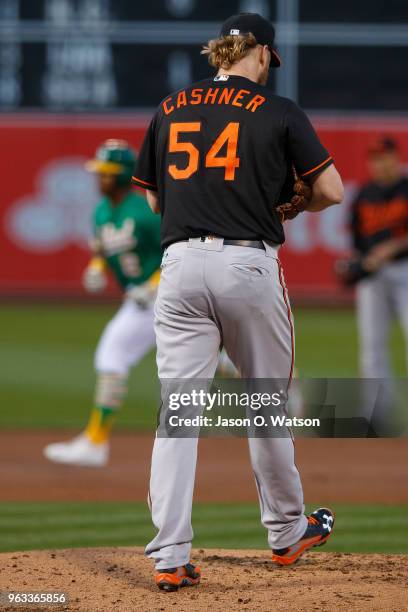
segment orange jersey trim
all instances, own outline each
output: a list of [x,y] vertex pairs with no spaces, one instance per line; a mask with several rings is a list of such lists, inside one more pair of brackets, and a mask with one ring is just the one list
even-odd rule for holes
[[332,161],[332,157],[330,155],[328,158],[318,165],[306,172],[302,174],[301,173],[301,177],[304,177],[314,172],[319,169],[327,163],[327,162]]
[[287,292],[286,284],[284,278],[282,265],[279,259],[277,260],[278,268],[279,280],[282,290],[284,302],[287,310],[287,317],[289,324],[290,329],[291,347],[291,362],[289,375],[287,387],[287,391],[288,391],[292,381],[294,368],[295,354],[295,344],[294,329],[291,309],[288,297]]
[[153,184],[138,178],[134,176],[132,176],[132,182],[147,188],[150,187],[156,190],[157,190],[157,186]]

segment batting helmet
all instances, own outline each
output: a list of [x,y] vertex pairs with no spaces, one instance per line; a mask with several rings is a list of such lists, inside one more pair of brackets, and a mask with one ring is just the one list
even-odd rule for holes
[[136,157],[134,152],[127,142],[123,140],[109,139],[98,148],[96,154],[95,159],[91,160],[86,163],[86,167],[89,171],[94,172],[115,175],[117,178],[117,185],[130,185],[136,162]]

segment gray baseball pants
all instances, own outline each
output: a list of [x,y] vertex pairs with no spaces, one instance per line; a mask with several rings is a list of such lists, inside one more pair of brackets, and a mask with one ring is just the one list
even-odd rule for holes
[[400,321],[408,348],[408,259],[387,263],[374,275],[363,280],[357,285],[357,311],[360,342],[360,360],[362,376],[368,378],[391,378],[391,372],[389,358],[389,335],[391,322],[395,318]]
[[[278,247],[265,243],[265,250],[223,244],[223,240],[215,238],[204,242],[197,238],[171,245],[163,256],[162,273],[155,309],[155,325],[159,379],[212,379],[216,369],[220,347],[223,345],[243,378],[290,379],[293,367],[293,326],[291,313],[278,256]],[[164,569],[183,565],[189,561],[193,535],[191,516],[197,454],[197,438],[165,438],[156,436],[153,451],[149,494],[152,519],[159,533],[146,547],[146,554],[155,560],[157,569]],[[308,522],[304,514],[302,486],[294,458],[294,445],[291,437],[281,438],[249,438],[250,457],[259,496],[262,522],[267,530],[270,548],[279,549],[294,544],[304,533]]]
[[373,420],[380,425],[387,422],[387,418],[393,403],[394,391],[389,353],[389,336],[391,323],[395,319],[399,320],[404,334],[406,345],[408,352],[408,259],[386,263],[376,274],[359,282],[357,286],[356,296],[360,351],[360,368],[361,376],[365,379],[377,379],[379,385],[371,385],[368,381],[363,388],[363,401],[362,414],[369,420]]

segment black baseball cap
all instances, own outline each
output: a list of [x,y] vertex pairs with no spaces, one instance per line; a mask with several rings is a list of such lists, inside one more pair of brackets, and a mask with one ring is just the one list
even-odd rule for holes
[[258,44],[263,45],[267,45],[271,53],[271,62],[272,66],[277,67],[281,66],[281,59],[277,51],[274,46],[275,34],[274,26],[266,19],[256,13],[241,13],[229,17],[223,24],[220,32],[220,36],[225,36],[245,34],[251,32],[254,36]]

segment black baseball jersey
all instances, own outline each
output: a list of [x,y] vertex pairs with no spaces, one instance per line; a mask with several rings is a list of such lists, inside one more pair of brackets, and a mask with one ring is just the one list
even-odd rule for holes
[[[354,247],[357,251],[363,255],[367,254],[372,248],[383,241],[408,235],[408,178],[403,177],[392,186],[382,186],[374,182],[370,182],[363,186],[353,203],[351,209],[351,225]],[[398,258],[408,256],[408,251],[398,254]]]
[[163,247],[180,240],[207,235],[213,235],[229,239],[268,240],[277,243],[284,243],[284,232],[276,206],[281,202],[280,195],[293,163],[300,176],[307,179],[329,166],[333,160],[320,142],[310,122],[302,110],[291,100],[274,95],[269,89],[241,76],[221,75],[194,84],[167,97],[160,105],[148,129],[139,157],[133,182],[142,187],[158,191],[162,219],[161,238]]

